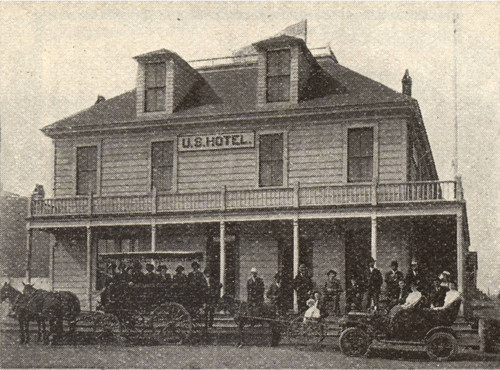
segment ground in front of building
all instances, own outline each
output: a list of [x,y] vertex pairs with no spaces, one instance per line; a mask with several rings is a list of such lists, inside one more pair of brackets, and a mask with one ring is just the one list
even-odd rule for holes
[[1,334],[1,368],[171,368],[438,368],[475,368],[479,369],[500,367],[500,355],[485,355],[476,351],[460,351],[454,361],[439,363],[428,361],[424,352],[403,352],[379,348],[372,350],[367,358],[354,358],[343,356],[332,343],[305,346],[284,344],[274,348],[266,346],[267,338],[260,343],[253,341],[252,345],[241,348],[236,347],[231,341],[220,345],[150,346],[83,345],[46,346],[36,343],[25,345],[18,345],[18,332],[7,331]]

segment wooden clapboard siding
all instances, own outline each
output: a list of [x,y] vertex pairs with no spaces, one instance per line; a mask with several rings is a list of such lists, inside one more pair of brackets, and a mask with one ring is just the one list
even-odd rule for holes
[[108,137],[103,140],[101,149],[102,157],[101,194],[106,195],[132,194],[143,193],[149,191],[149,167],[150,141],[148,136],[130,135]]
[[224,184],[229,188],[237,188],[254,187],[256,183],[256,154],[255,149],[232,149],[230,150],[187,152],[182,152],[178,153],[178,191],[183,191],[213,189],[220,189]]
[[311,126],[304,128],[291,130],[288,135],[289,181],[289,185],[298,181],[303,184],[313,184],[321,183],[330,184],[342,181],[342,129],[341,125],[331,124],[329,125],[323,125]]
[[58,197],[73,196],[75,195],[74,153],[75,149],[74,142],[71,140],[55,140],[55,157],[54,180],[54,196]]
[[246,232],[244,229],[240,237],[239,263],[240,299],[247,301],[247,289],[246,285],[250,275],[250,269],[255,266],[260,277],[263,278],[266,290],[273,280],[274,275],[278,270],[278,244],[276,240],[267,235],[263,234],[259,235]]
[[84,239],[69,239],[69,237],[64,237],[63,239],[59,239],[56,247],[54,251],[54,282],[53,286],[55,291],[66,290],[75,293],[80,300],[82,307],[86,306],[87,298],[86,253],[86,247]]
[[402,119],[397,119],[393,120],[381,120],[379,123],[379,182],[402,181],[406,181],[406,157],[407,153],[406,146],[406,121]]

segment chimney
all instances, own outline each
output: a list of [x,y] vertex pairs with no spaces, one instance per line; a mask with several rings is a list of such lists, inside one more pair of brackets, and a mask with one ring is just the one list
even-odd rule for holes
[[45,196],[45,193],[43,185],[37,184],[36,185],[36,186],[33,192],[32,191],[31,199],[34,200],[43,200]]
[[104,96],[98,95],[97,100],[95,103],[96,106],[98,104],[105,101],[107,99]]
[[407,69],[406,68],[405,73],[402,79],[402,92],[403,94],[408,96],[411,97],[412,93],[412,79],[409,74],[409,70]]

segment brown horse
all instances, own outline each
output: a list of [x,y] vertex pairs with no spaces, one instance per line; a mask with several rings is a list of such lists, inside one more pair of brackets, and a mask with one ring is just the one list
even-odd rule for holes
[[244,335],[244,328],[248,325],[268,325],[271,330],[271,346],[278,346],[281,338],[281,324],[275,306],[271,304],[264,303],[258,306],[252,306],[245,302],[236,300],[230,296],[226,295],[220,299],[218,308],[223,311],[227,311],[232,315],[235,322],[238,327],[239,339],[238,346],[241,347],[245,344]]

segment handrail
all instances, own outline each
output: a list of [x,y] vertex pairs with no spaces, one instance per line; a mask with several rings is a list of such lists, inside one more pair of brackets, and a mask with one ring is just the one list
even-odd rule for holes
[[227,189],[193,192],[169,193],[159,193],[155,191],[149,193],[133,195],[116,195],[100,197],[94,195],[90,197],[61,198],[32,200],[29,207],[30,217],[79,216],[94,216],[118,214],[152,214],[174,212],[218,211],[242,209],[279,208],[297,208],[327,206],[382,204],[395,203],[462,201],[463,197],[460,183],[456,181],[418,181],[416,182],[398,182],[320,185],[302,185],[296,182],[293,187],[273,187],[246,189]]

